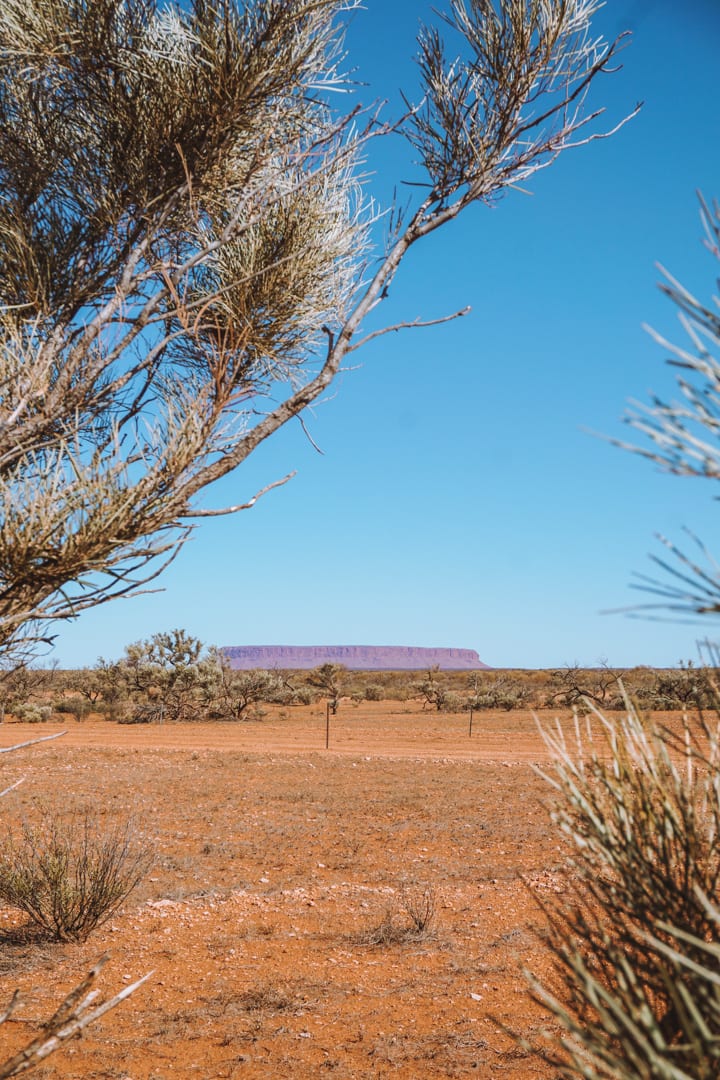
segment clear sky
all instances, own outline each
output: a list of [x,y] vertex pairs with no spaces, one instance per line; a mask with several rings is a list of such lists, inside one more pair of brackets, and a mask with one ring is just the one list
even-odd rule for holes
[[[720,5],[714,0],[610,0],[595,25],[606,37],[632,29],[621,72],[598,83],[591,104],[607,106],[609,125],[644,100],[642,113],[612,139],[572,151],[534,180],[532,197],[513,193],[493,209],[478,207],[410,253],[382,313],[390,321],[438,317],[469,304],[473,313],[455,323],[383,338],[353,356],[360,366],[342,376],[330,397],[306,419],[319,455],[295,423],[209,494],[207,505],[243,501],[265,484],[297,468],[297,478],[238,516],[205,521],[161,581],[163,592],[103,606],[60,628],[53,657],[63,666],[93,665],[98,656],[118,657],[127,643],[178,626],[213,644],[387,644],[475,648],[492,667],[540,667],[595,663],[671,665],[696,654],[695,638],[715,633],[717,624],[652,623],[602,611],[637,604],[644,597],[629,587],[634,572],[649,572],[655,531],[680,541],[685,524],[711,544],[717,533],[717,491],[707,482],[670,477],[588,432],[629,435],[619,422],[629,397],[647,401],[650,390],[672,396],[673,382],[661,349],[640,329],[643,321],[681,341],[674,309],[656,290],[658,260],[707,301],[719,269],[702,245],[695,190],[720,198],[720,121],[717,59],[720,43]],[[399,113],[398,87],[413,91],[414,38],[419,17],[430,18],[430,5],[421,0],[369,0],[353,21],[346,40],[363,101],[388,98],[387,117]],[[399,139],[372,150],[372,192],[384,202],[411,170]]]

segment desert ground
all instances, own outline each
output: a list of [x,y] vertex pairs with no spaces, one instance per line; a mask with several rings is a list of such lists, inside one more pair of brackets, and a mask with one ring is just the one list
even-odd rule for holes
[[[489,1077],[517,1080],[551,1077],[554,1072],[503,1032],[503,1025],[532,1040],[550,1022],[529,998],[523,968],[547,977],[550,963],[539,933],[545,920],[538,902],[563,888],[564,849],[549,823],[550,788],[532,767],[546,763],[545,750],[529,711],[475,713],[471,738],[466,715],[423,712],[417,703],[379,702],[344,706],[331,721],[329,750],[325,750],[325,705],[269,710],[264,720],[252,723],[121,726],[103,720],[67,723],[62,738],[2,756],[2,787],[26,776],[26,781],[2,800],[5,822],[33,819],[44,806],[58,812],[90,806],[107,822],[129,817],[154,848],[154,867],[117,914],[80,946],[28,939],[17,911],[1,907],[0,1004],[20,987],[22,1006],[0,1030],[3,1058],[29,1038],[100,955],[111,954],[99,984],[108,996],[151,970],[153,975],[134,995],[52,1056],[32,1075],[117,1080],[254,1078]],[[52,732],[60,725],[0,725],[0,747]],[[411,932],[428,911],[434,909],[429,926]]]

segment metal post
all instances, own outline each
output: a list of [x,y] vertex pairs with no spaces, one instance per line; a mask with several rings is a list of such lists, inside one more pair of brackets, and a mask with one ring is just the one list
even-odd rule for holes
[[326,704],[326,728],[325,749],[329,749],[330,722],[330,703],[329,700]]
[[469,732],[469,737],[472,737],[473,717],[473,708],[474,707],[470,706]]

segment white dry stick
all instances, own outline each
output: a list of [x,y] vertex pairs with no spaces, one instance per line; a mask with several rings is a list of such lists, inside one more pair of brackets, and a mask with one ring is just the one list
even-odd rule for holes
[[[91,987],[108,959],[104,955],[93,966],[84,980],[70,992],[55,1013],[43,1027],[41,1033],[11,1058],[0,1065],[0,1080],[19,1075],[33,1068],[60,1047],[62,1043],[77,1034],[104,1014],[114,1008],[138,989],[154,972],[149,972],[134,983],[124,988],[116,995],[88,1011],[89,1006],[97,999],[98,991],[93,991]],[[16,991],[6,1011],[0,1018],[0,1024],[11,1016],[19,1001],[19,995]]]

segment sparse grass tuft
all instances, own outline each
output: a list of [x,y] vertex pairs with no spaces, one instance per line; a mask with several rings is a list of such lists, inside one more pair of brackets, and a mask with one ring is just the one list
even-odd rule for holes
[[436,921],[436,897],[434,888],[430,886],[423,887],[403,887],[385,909],[379,922],[362,931],[355,940],[358,945],[379,947],[414,942],[428,938],[432,935]]
[[243,1011],[251,1013],[261,1012],[274,1013],[281,1012],[296,1007],[297,1003],[293,997],[279,988],[268,983],[262,983],[243,992],[238,999],[238,1004]]

